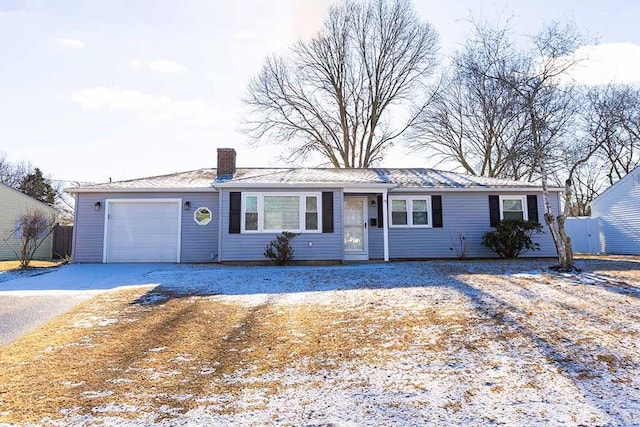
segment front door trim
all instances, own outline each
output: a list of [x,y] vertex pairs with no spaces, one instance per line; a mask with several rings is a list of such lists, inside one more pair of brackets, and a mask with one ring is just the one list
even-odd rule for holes
[[344,195],[345,206],[347,200],[358,200],[361,204],[362,216],[361,221],[363,229],[363,251],[355,251],[344,248],[345,228],[348,226],[346,222],[345,208],[343,206],[343,260],[369,260],[368,235],[368,214],[367,210],[368,206],[368,196],[352,196]]

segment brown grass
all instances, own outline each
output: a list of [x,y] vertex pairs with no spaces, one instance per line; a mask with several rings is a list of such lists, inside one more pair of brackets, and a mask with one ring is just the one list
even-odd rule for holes
[[[269,301],[256,305],[231,303],[212,297],[174,298],[159,306],[145,306],[134,303],[146,290],[122,290],[96,297],[0,351],[0,415],[0,422],[36,422],[44,417],[57,417],[63,408],[77,408],[80,413],[91,413],[91,408],[114,401],[153,411],[165,405],[185,411],[200,405],[193,399],[181,400],[180,396],[203,396],[227,393],[236,397],[247,388],[276,389],[282,385],[276,381],[262,381],[257,385],[243,383],[231,384],[217,380],[238,372],[248,371],[255,377],[284,370],[290,367],[301,368],[310,373],[317,373],[354,360],[364,363],[382,364],[398,350],[406,349],[413,341],[415,328],[438,324],[446,332],[433,344],[423,347],[423,351],[443,351],[451,338],[467,322],[463,315],[452,311],[443,316],[434,310],[426,310],[398,321],[389,309],[371,305],[365,313],[355,306],[352,310],[334,312],[315,304],[290,305],[284,309]],[[118,320],[114,323],[84,328],[83,321],[91,316]],[[110,396],[87,398],[93,392],[114,391]],[[394,336],[392,343],[380,338]]]
[[[638,363],[635,347],[616,348],[617,356],[604,351],[592,352],[589,346],[598,343],[603,349],[620,338],[637,338],[632,331],[616,330],[612,325],[629,321],[637,311],[638,302],[620,293],[571,285],[568,292],[555,286],[557,276],[542,276],[541,285],[546,292],[532,299],[522,298],[523,290],[532,288],[528,278],[473,274],[474,286],[504,302],[499,308],[465,305],[462,298],[415,306],[400,314],[389,301],[397,290],[369,294],[358,303],[318,304],[307,298],[295,303],[284,303],[275,295],[259,302],[227,297],[162,295],[168,300],[156,305],[142,305],[139,299],[150,292],[151,288],[128,289],[99,295],[10,345],[0,349],[0,422],[18,423],[41,422],[44,417],[59,419],[63,410],[92,415],[97,406],[115,402],[138,408],[136,412],[103,413],[123,417],[137,417],[140,411],[163,414],[161,408],[171,407],[176,412],[158,417],[171,417],[202,405],[198,397],[228,395],[230,400],[218,410],[226,413],[243,410],[233,405],[247,390],[260,389],[268,394],[284,387],[277,374],[292,368],[315,376],[352,363],[376,367],[394,360],[400,352],[419,352],[422,363],[443,363],[465,353],[469,359],[481,360],[485,370],[499,367],[490,357],[497,347],[525,355],[536,346],[543,355],[547,344],[555,353],[545,355],[546,362],[529,363],[521,388],[543,389],[537,374],[556,372],[564,360],[585,363],[584,370],[576,374],[577,380],[596,380],[604,374],[603,369],[612,373],[614,382],[625,385],[624,365]],[[482,392],[471,383],[460,401],[449,400],[442,407],[455,414]],[[640,278],[639,271],[624,266],[606,269],[606,275]],[[515,393],[512,384],[494,384],[490,389],[493,394],[505,396]],[[588,333],[583,329],[595,321],[599,336]],[[634,308],[624,313],[616,311],[622,300]],[[553,312],[562,328],[550,326]],[[431,330],[427,340],[419,331]]]
[[[30,264],[29,268],[47,268],[59,266],[61,263],[61,261],[41,261],[33,260]],[[19,261],[0,261],[0,272],[14,270],[20,268],[20,264]]]

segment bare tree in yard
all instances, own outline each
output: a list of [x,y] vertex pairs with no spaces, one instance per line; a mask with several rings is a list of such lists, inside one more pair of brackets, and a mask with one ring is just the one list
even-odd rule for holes
[[[246,102],[251,111],[244,130],[258,142],[270,139],[291,145],[291,159],[302,159],[317,152],[333,167],[368,167],[381,159],[386,149],[415,124],[416,117],[428,102],[428,79],[435,69],[438,36],[432,27],[419,19],[408,0],[372,0],[368,3],[347,0],[344,4],[332,7],[320,33],[310,40],[298,42],[287,56],[269,58],[258,75],[251,81]],[[397,127],[391,117],[391,111],[411,112]]]
[[[57,218],[48,214],[41,210],[37,209],[33,210],[28,210],[17,217],[15,230],[4,239],[16,256],[20,263],[20,267],[24,268],[28,267],[37,250],[48,236],[52,233],[57,222]],[[19,247],[15,249],[11,243],[17,239]]]
[[589,136],[595,140],[601,140],[603,148],[602,153],[606,159],[608,170],[607,176],[610,184],[615,183],[640,164],[640,89],[619,85],[609,85],[604,87],[595,88],[589,93],[590,118]]
[[527,115],[522,107],[517,89],[493,77],[510,74],[516,65],[516,54],[506,29],[493,30],[485,26],[474,24],[475,33],[468,39],[462,50],[455,55],[451,64],[447,84],[436,96],[431,104],[425,108],[414,131],[419,137],[413,145],[417,148],[427,148],[437,153],[446,161],[451,161],[461,166],[464,171],[472,175],[530,180],[536,169],[528,141]]
[[5,152],[0,152],[0,183],[4,184],[14,189],[18,190],[27,175],[33,171],[33,166],[29,163],[21,162],[23,163],[17,163],[10,161]]
[[496,57],[495,61],[510,61],[514,65],[509,69],[496,68],[498,72],[487,76],[507,85],[516,92],[527,119],[527,135],[535,164],[539,172],[543,190],[544,217],[555,245],[558,256],[559,268],[563,270],[570,270],[574,268],[571,242],[565,231],[564,222],[571,209],[572,193],[572,174],[577,167],[588,160],[599,147],[595,146],[584,146],[580,149],[583,154],[570,169],[565,185],[565,211],[556,217],[553,212],[549,195],[549,183],[552,172],[566,156],[566,137],[574,122],[577,108],[575,87],[567,82],[564,78],[579,61],[574,55],[581,42],[581,38],[572,26],[563,26],[555,23],[548,26],[532,39],[533,45],[529,51],[519,52],[512,58]]
[[[587,216],[591,215],[590,204],[604,189],[604,182],[605,176],[604,171],[606,164],[598,156],[594,155],[587,161],[578,165],[574,170],[572,176],[572,195],[573,197],[568,214],[568,216]],[[570,170],[583,156],[582,152],[581,153],[569,154],[567,158],[565,168],[558,172],[557,181],[562,181],[564,172]]]
[[640,91],[627,86],[610,84],[603,86],[596,86],[589,89],[583,98],[583,107],[580,112],[576,142],[568,145],[564,169],[559,174],[568,172],[572,182],[572,193],[573,197],[569,214],[573,216],[590,215],[589,204],[602,190],[608,184],[613,184],[637,166],[640,159],[640,133],[636,132],[640,125]]

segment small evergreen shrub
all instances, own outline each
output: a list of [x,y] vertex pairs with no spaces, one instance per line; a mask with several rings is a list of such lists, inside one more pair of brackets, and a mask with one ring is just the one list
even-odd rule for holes
[[517,219],[504,219],[498,223],[496,230],[484,233],[482,239],[482,244],[496,253],[502,258],[515,258],[524,252],[531,250],[539,250],[539,244],[533,242],[532,237],[534,234],[542,232],[543,227],[540,223],[533,221],[525,221]]
[[290,243],[292,239],[299,235],[299,233],[295,233],[284,231],[267,245],[264,252],[264,256],[272,261],[276,265],[280,265],[280,266],[289,264],[293,260],[294,251]]

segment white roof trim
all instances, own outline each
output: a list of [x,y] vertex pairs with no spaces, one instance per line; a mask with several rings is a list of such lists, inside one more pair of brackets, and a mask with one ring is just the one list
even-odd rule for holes
[[141,192],[154,193],[177,193],[210,192],[219,192],[216,188],[209,187],[195,188],[197,187],[187,188],[172,187],[170,188],[123,188],[112,187],[108,188],[70,188],[63,190],[66,192],[71,194],[78,193],[137,193]]

